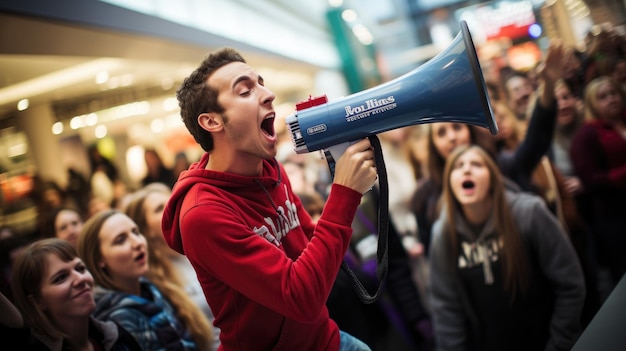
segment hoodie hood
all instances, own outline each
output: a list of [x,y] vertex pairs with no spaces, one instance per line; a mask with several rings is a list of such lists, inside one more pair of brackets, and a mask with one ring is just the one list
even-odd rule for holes
[[[103,344],[105,350],[112,350],[118,341],[119,336],[118,327],[113,321],[102,321],[90,316],[89,319],[89,332],[90,338],[93,338]],[[61,338],[52,338],[46,334],[33,329],[32,334],[51,351],[59,351],[66,350],[65,339]]]
[[491,260],[489,250],[488,248],[494,239],[495,233],[495,220],[493,210],[491,213],[478,234],[469,226],[464,217],[459,211],[456,211],[455,216],[455,221],[460,242],[471,243],[470,247],[474,247],[477,252],[478,257],[482,257],[482,263],[485,285],[492,285],[494,281],[494,276],[491,264]]
[[277,161],[274,159],[263,161],[263,172],[261,176],[245,176],[229,173],[212,171],[205,169],[209,159],[209,154],[205,153],[198,162],[192,164],[188,170],[182,172],[172,191],[172,194],[167,204],[163,214],[162,225],[162,229],[165,240],[171,248],[180,253],[184,254],[181,236],[180,221],[180,217],[183,200],[189,191],[196,186],[206,185],[210,187],[215,187],[227,192],[240,194],[249,192],[258,193],[263,190],[272,188],[278,186],[281,182],[281,173]]
[[455,222],[457,227],[457,231],[459,235],[461,240],[465,241],[474,242],[480,242],[484,241],[495,234],[495,225],[494,212],[492,211],[487,220],[482,227],[477,237],[476,232],[469,226],[464,217],[460,211],[455,211]]
[[[492,285],[494,281],[494,277],[491,265],[498,256],[500,256],[499,250],[502,244],[501,239],[497,237],[495,225],[495,214],[493,210],[478,234],[475,228],[470,227],[463,216],[459,211],[455,211],[455,221],[460,242],[468,243],[475,251],[474,253],[467,255],[466,259],[470,262],[472,257],[478,257],[483,268],[484,278],[485,285]],[[528,205],[519,200],[527,198],[520,193],[515,193],[506,189],[505,194],[506,201],[514,216],[521,218],[528,218]]]

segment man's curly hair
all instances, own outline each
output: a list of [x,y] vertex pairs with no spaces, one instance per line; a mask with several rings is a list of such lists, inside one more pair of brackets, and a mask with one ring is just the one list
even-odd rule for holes
[[198,68],[191,73],[191,75],[185,78],[181,86],[176,93],[181,113],[182,120],[189,131],[194,138],[204,150],[208,152],[213,149],[213,139],[211,134],[199,126],[197,119],[200,114],[210,112],[222,113],[224,110],[217,101],[219,92],[209,87],[207,81],[210,75],[223,66],[233,62],[240,62],[245,63],[243,57],[235,50],[231,48],[223,48],[207,56],[202,62]]

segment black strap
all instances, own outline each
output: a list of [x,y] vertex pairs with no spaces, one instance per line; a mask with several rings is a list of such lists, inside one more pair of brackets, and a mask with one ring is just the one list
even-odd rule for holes
[[[341,267],[351,278],[353,283],[353,287],[359,298],[363,303],[368,304],[375,302],[382,293],[384,282],[387,276],[388,260],[388,233],[389,223],[388,200],[388,179],[380,142],[377,136],[374,135],[369,137],[370,142],[374,148],[375,160],[378,175],[380,195],[379,203],[378,222],[378,234],[377,264],[376,273],[379,284],[376,293],[372,296],[365,288],[356,275],[347,264],[345,260],[342,262]],[[329,165],[331,169],[331,175],[334,179],[334,167]]]

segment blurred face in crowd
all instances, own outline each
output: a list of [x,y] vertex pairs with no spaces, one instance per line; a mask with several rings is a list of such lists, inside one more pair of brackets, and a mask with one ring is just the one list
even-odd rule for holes
[[557,123],[561,126],[565,126],[569,125],[575,121],[576,113],[576,108],[577,100],[570,91],[568,87],[563,84],[559,84],[555,89],[555,97],[557,101],[558,110],[557,113]]
[[447,160],[447,158],[457,146],[470,144],[471,138],[469,127],[467,125],[460,123],[450,123],[446,122],[444,123],[433,123],[431,126],[432,140],[435,147],[442,158]]
[[452,166],[450,177],[450,187],[454,196],[463,207],[468,206],[483,205],[490,201],[489,194],[491,178],[490,172],[482,156],[475,150],[469,149],[457,158]]
[[562,74],[564,79],[573,79],[576,75],[580,73],[581,67],[581,63],[579,58],[571,51],[566,57],[564,65]]
[[83,221],[81,217],[77,212],[70,210],[62,210],[57,214],[54,225],[56,237],[67,241],[71,243],[75,248],[79,236],[81,231],[83,227]]
[[525,78],[516,76],[511,78],[507,81],[505,85],[509,99],[509,104],[510,106],[518,116],[524,116],[526,113],[531,94],[533,93],[533,88],[529,80]]
[[150,232],[144,234],[152,239],[153,236],[158,240],[164,241],[161,227],[161,223],[164,210],[168,200],[169,200],[169,195],[165,193],[152,191],[147,195],[143,203],[146,218],[147,230]]
[[102,259],[99,263],[100,267],[107,271],[113,280],[123,286],[131,285],[141,277],[148,273],[148,258],[146,238],[141,234],[135,222],[126,215],[121,213],[117,213],[108,218],[103,224],[99,233],[100,247]]
[[62,195],[60,193],[57,189],[46,189],[43,194],[43,201],[49,208],[53,208],[61,206],[63,201],[62,199]]
[[500,80],[499,68],[497,64],[494,59],[488,59],[481,62],[481,66],[484,80],[489,83],[497,84]]
[[147,150],[144,155],[145,162],[148,170],[150,172],[157,172],[162,165],[161,161],[159,157],[156,153],[156,152],[151,150]]
[[620,118],[624,111],[624,103],[621,96],[612,82],[607,81],[600,86],[597,91],[595,108],[598,114],[604,118]]
[[611,76],[618,84],[625,84],[626,82],[626,59],[621,59],[616,63],[615,67]]
[[37,303],[42,311],[48,314],[57,323],[64,320],[78,317],[83,318],[90,315],[96,307],[93,292],[94,280],[92,276],[81,259],[77,257],[66,263],[53,253],[47,255],[46,273],[42,276],[41,291],[40,296],[36,297]]
[[508,140],[516,137],[516,117],[508,107],[505,103],[494,103],[492,106],[495,120],[499,129],[498,134],[494,136],[497,140]]

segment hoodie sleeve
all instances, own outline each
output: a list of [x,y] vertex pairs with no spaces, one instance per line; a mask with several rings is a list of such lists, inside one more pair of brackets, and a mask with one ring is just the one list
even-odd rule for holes
[[450,265],[451,260],[446,245],[443,229],[443,216],[433,226],[432,230],[433,238],[429,259],[430,261],[430,285],[432,316],[437,348],[441,351],[454,350],[465,350],[467,338],[466,321],[462,299],[457,282],[456,268]]
[[543,107],[537,98],[529,121],[527,130],[524,138],[513,154],[508,156],[506,153],[499,153],[498,162],[502,172],[505,176],[510,178],[526,190],[530,189],[530,179],[533,171],[537,166],[542,158],[549,150],[551,144],[556,123],[557,106],[554,100],[549,108]]
[[550,323],[550,338],[545,350],[569,350],[574,344],[580,333],[580,317],[585,297],[585,288],[582,270],[572,245],[558,221],[547,208],[541,199],[531,196],[524,196],[524,206],[528,211],[528,216],[520,216],[523,230],[521,234],[526,235],[544,273],[550,282],[555,294],[555,308]]
[[[204,199],[201,204],[182,208],[180,222],[181,242],[185,253],[193,264],[203,285],[212,284],[224,294],[234,291],[288,318],[303,322],[308,322],[319,318],[331,289],[351,237],[351,224],[361,197],[358,192],[339,185],[333,185],[332,189],[322,215],[310,239],[302,226],[296,225],[289,227],[280,244],[272,244],[266,237],[270,234],[257,227],[252,228],[242,216],[241,210],[222,196]],[[286,252],[298,253],[291,258]],[[280,225],[290,225],[286,222]]]
[[[607,151],[603,149],[602,143],[598,132],[594,124],[586,124],[578,131],[573,140],[570,151],[570,156],[576,173],[583,183],[585,187],[591,191],[611,191],[617,188],[626,189],[626,163],[617,167],[607,168]],[[626,149],[623,143],[614,143],[615,150],[609,151],[616,154],[623,153]]]

